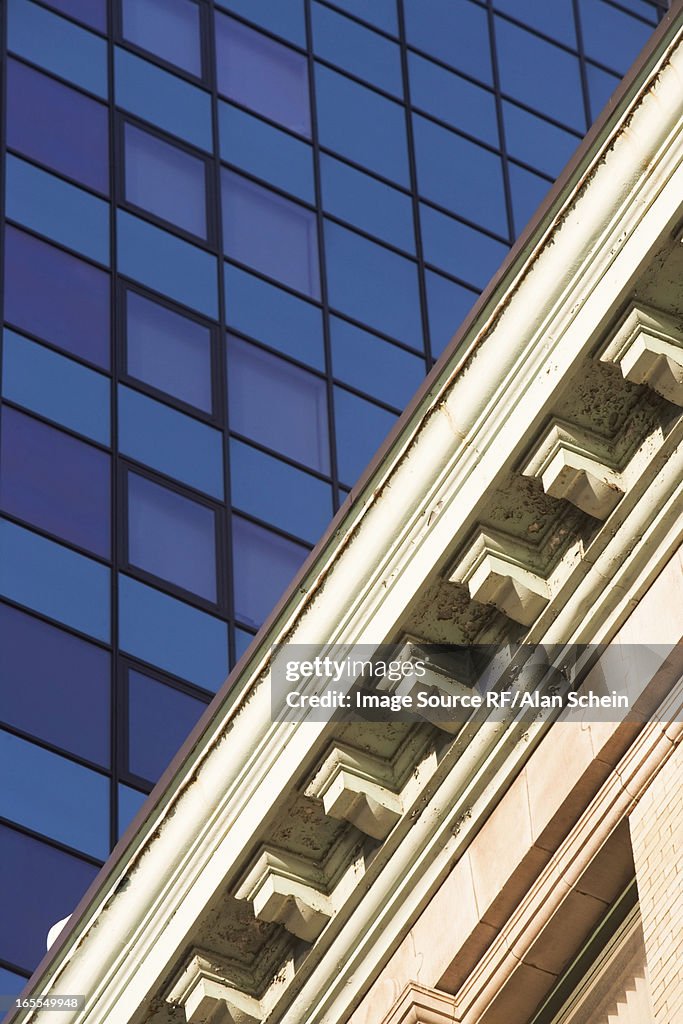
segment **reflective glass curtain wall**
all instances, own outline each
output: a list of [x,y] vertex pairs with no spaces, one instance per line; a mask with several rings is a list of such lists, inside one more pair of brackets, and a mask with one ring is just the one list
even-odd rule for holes
[[6,0],[2,24],[2,331],[0,356],[0,992],[17,990],[42,956],[47,927],[68,913],[325,526],[659,20],[663,4],[648,0],[153,0]]

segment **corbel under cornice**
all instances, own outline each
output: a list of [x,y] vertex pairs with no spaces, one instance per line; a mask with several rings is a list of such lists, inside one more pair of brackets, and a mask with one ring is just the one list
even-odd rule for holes
[[663,311],[655,309],[642,303],[633,304],[600,355],[601,361],[618,365],[625,379],[637,384],[645,384],[666,399],[679,406],[683,406],[683,326],[678,319]]
[[305,795],[322,800],[325,812],[332,817],[349,821],[362,832],[376,839],[384,840],[400,817],[404,810],[397,782],[390,764],[370,754],[339,743],[332,747],[305,791]]
[[551,592],[547,579],[532,568],[535,553],[534,549],[515,538],[487,529],[479,529],[449,572],[449,581],[466,585],[471,598],[479,603],[492,605],[519,624],[531,626],[551,599]]
[[247,991],[253,986],[244,980],[244,971],[237,965],[215,954],[199,949],[193,949],[183,968],[174,980],[166,995],[166,1000],[171,1006],[181,1006],[188,1024],[261,1024],[272,1008],[283,985],[288,982],[293,974],[293,965],[289,960],[263,994],[258,997]]
[[610,446],[599,435],[554,418],[522,470],[523,475],[540,479],[545,492],[552,497],[567,500],[591,517],[603,520],[612,512],[623,496],[625,486],[614,462]]

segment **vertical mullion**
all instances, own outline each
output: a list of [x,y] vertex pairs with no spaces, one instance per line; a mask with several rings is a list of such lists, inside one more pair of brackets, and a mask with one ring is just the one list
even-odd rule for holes
[[508,227],[508,237],[511,245],[514,240],[516,234],[512,199],[512,195],[502,102],[501,88],[495,32],[495,20],[492,0],[487,0],[487,7],[488,25],[493,79],[500,152],[502,163],[505,202]]
[[213,155],[212,166],[212,186],[208,204],[214,205],[211,213],[215,218],[213,237],[216,243],[218,275],[218,317],[219,321],[217,353],[212,362],[212,372],[218,376],[213,388],[218,402],[217,412],[222,426],[224,480],[224,508],[219,536],[217,553],[218,587],[223,587],[223,604],[228,622],[229,663],[227,667],[227,674],[236,659],[234,593],[232,547],[232,524],[229,417],[227,379],[226,332],[227,321],[224,267],[220,148],[215,35],[215,4],[210,0],[203,23],[204,33],[202,52],[206,64],[204,77],[210,88],[212,109]]
[[110,628],[111,661],[110,672],[111,685],[110,760],[111,767],[110,786],[110,844],[112,848],[116,845],[119,830],[118,785],[121,768],[120,760],[126,745],[123,730],[124,724],[123,691],[118,651],[118,552],[124,512],[120,507],[118,453],[118,419],[117,415],[118,337],[119,329],[116,230],[116,198],[119,186],[118,169],[122,155],[119,151],[114,89],[114,42],[118,13],[114,8],[115,0],[108,5],[107,20],[108,35],[107,46],[108,114],[109,118],[110,254],[110,423],[111,469],[110,541],[111,545]]
[[326,375],[327,416],[330,456],[330,474],[332,479],[333,507],[335,513],[341,504],[339,481],[334,404],[333,373],[330,331],[330,317],[327,284],[322,194],[320,168],[320,158],[315,79],[315,69],[310,0],[304,2],[307,49],[309,97],[311,124],[311,141],[313,149],[314,182],[316,206],[316,218],[323,327],[323,337]]
[[[7,76],[7,34],[8,4],[2,4],[0,11],[0,96],[2,100],[0,111],[0,153],[2,158],[0,162],[0,314],[4,323],[4,275],[5,253],[5,176],[6,154],[6,118],[7,96],[6,82]],[[4,331],[0,331],[0,397],[2,394],[3,340]],[[0,409],[2,404],[0,399]]]
[[420,208],[418,193],[417,169],[412,116],[408,57],[403,0],[397,0],[397,8],[399,31],[399,41],[403,86],[403,96],[409,166],[411,196],[417,263],[418,283],[421,307],[421,318],[423,337],[423,349],[427,371],[429,371],[434,362],[431,344],[427,298],[426,277],[421,229]]
[[580,70],[586,128],[587,131],[593,120],[593,115],[590,97],[586,60],[583,38],[583,34],[579,4],[579,0],[572,0],[572,5],[575,27]]

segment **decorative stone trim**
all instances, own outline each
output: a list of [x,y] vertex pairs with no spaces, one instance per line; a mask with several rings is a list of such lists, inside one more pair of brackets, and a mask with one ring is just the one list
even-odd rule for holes
[[269,1011],[271,1001],[266,994],[263,999],[258,999],[244,990],[234,981],[235,965],[213,954],[195,949],[184,967],[173,983],[166,997],[169,1004],[182,1006],[188,1024],[202,1024],[214,1020],[223,1024],[261,1024]]
[[617,364],[621,369],[624,378],[634,383],[646,385],[671,402],[683,407],[683,330],[680,322],[671,315],[643,304],[634,304],[603,350],[600,356],[601,361]]
[[550,592],[547,581],[529,568],[529,553],[520,542],[489,530],[480,530],[451,571],[449,581],[467,585],[470,597],[480,603],[494,606],[510,618],[523,625],[531,626],[550,600]]
[[325,813],[336,819],[347,820],[362,832],[376,839],[384,840],[403,813],[402,799],[392,786],[394,782],[390,765],[371,755],[345,745],[339,744],[332,747],[314,778],[305,791],[307,796],[322,799]]
[[567,500],[592,517],[603,520],[611,513],[623,496],[624,488],[621,477],[610,460],[604,440],[590,432],[559,420],[554,420],[546,431],[523,470],[523,475],[540,479],[545,492],[555,498]]
[[[473,675],[471,663],[463,664],[461,673],[448,672],[430,662],[429,656],[415,638],[406,635],[406,641],[399,654],[399,660],[405,663],[420,661],[423,665],[423,671],[419,674],[407,675],[397,684],[390,684],[392,691],[402,695],[416,697],[418,692],[438,696],[447,695],[451,696],[469,694],[477,676]],[[456,735],[460,730],[462,723],[451,719],[447,708],[415,706],[415,712],[428,723],[451,735]]]
[[457,1007],[455,998],[449,994],[410,982],[405,988],[390,1011],[383,1020],[381,1024],[456,1024],[461,1019],[456,1014]]
[[328,895],[322,891],[319,871],[305,860],[292,854],[264,847],[236,890],[236,899],[248,899],[253,905],[254,914],[259,920],[282,924],[287,931],[305,941],[314,943],[333,914],[334,908]]

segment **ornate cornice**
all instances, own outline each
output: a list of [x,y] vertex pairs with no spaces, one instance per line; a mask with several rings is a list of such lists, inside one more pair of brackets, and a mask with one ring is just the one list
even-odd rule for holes
[[[167,1024],[179,1004],[187,1006],[192,1024],[215,1011],[240,1024],[266,1019],[295,1024],[344,1019],[408,925],[419,913],[549,726],[521,713],[493,722],[482,712],[455,730],[438,721],[378,728],[310,720],[273,722],[269,681],[272,643],[379,645],[384,642],[477,639],[583,642],[609,640],[679,542],[683,446],[680,407],[672,401],[679,348],[670,323],[659,315],[623,320],[623,308],[649,274],[645,303],[650,311],[678,301],[654,270],[676,262],[679,243],[672,233],[683,212],[683,57],[678,46],[682,25],[679,17],[669,20],[631,90],[555,197],[553,208],[473,315],[459,348],[450,349],[349,508],[337,522],[167,778],[133,834],[118,850],[36,976],[41,995],[57,990],[88,993],[86,1010],[64,1014],[64,1024]],[[254,980],[253,962],[268,963],[267,976]],[[224,908],[239,908],[229,928]],[[11,1020],[29,1021],[22,1009]]]

